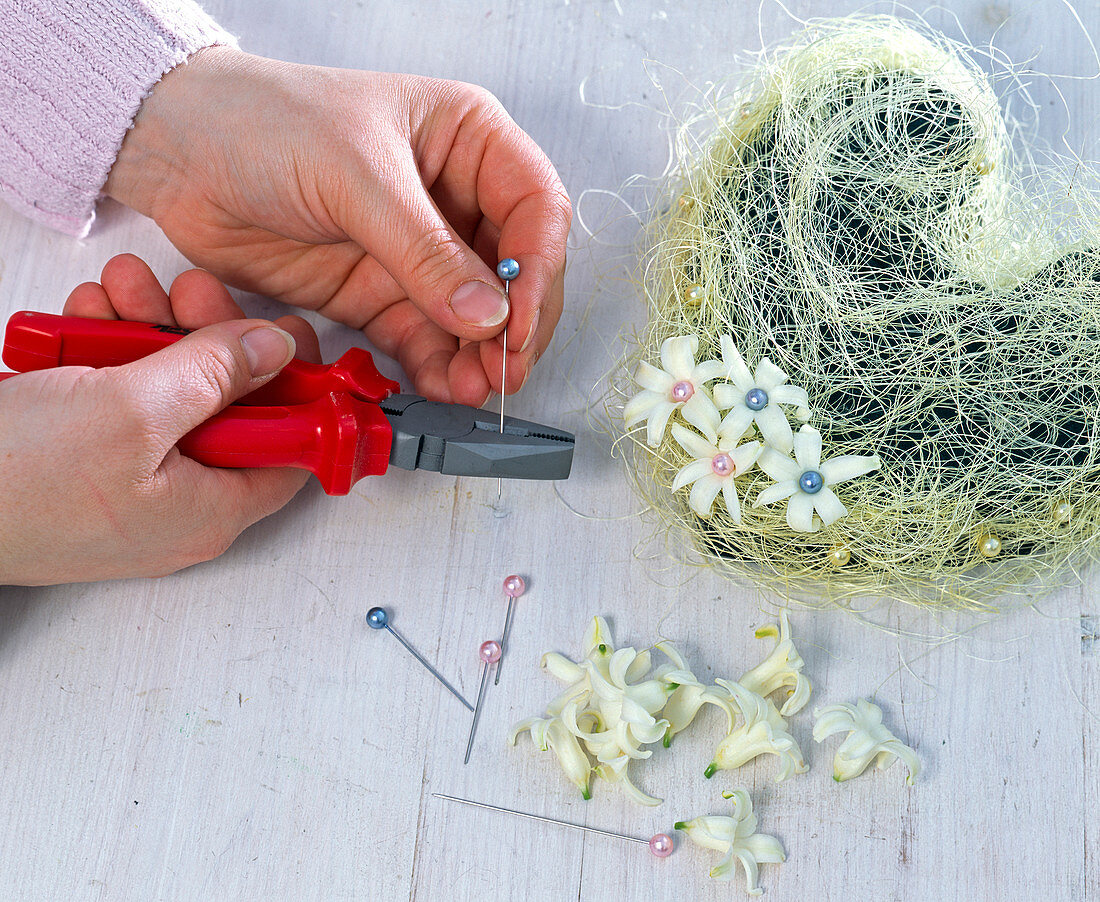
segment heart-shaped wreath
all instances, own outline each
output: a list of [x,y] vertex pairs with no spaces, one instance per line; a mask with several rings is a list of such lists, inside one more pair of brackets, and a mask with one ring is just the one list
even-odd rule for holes
[[654,225],[642,279],[651,314],[644,338],[621,383],[626,433],[635,439],[634,471],[651,506],[688,530],[707,562],[783,590],[823,590],[833,598],[882,594],[973,607],[1047,577],[1077,553],[1097,548],[1100,495],[1100,220],[1094,208],[1054,212],[1026,195],[1014,173],[1013,151],[995,93],[964,47],[888,16],[822,21],[767,56],[727,107],[706,150],[681,160],[668,210]]

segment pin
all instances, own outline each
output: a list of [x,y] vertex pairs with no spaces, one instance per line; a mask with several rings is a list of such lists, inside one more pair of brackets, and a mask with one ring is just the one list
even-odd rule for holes
[[[508,600],[505,623],[501,641],[502,651],[507,647],[513,613],[515,599],[519,597],[525,593],[526,587],[524,579],[515,573],[506,577],[503,583],[503,588]],[[494,686],[499,684],[502,659],[498,664],[494,679]]]
[[[510,282],[518,276],[520,269],[518,262],[512,258],[505,258],[499,262],[496,271],[498,276],[504,283],[504,290],[505,298],[509,300],[509,292]],[[503,336],[502,371],[501,390],[500,433],[503,434],[505,410],[505,387],[507,352],[508,323],[506,319]],[[498,477],[498,501],[502,493],[502,481]]]
[[479,646],[478,656],[483,663],[478,694],[474,709],[467,746],[464,759],[464,764],[468,764],[479,716],[489,671],[492,665],[499,661],[502,651],[500,643],[495,640],[487,640]]
[[440,793],[432,792],[434,797],[463,804],[510,814],[525,818],[552,823],[579,830],[647,845],[654,856],[660,858],[668,857],[673,851],[673,839],[667,834],[659,833],[647,839],[581,825],[553,818],[532,814],[498,806],[473,801]]
[[386,629],[446,688],[470,711],[474,711],[474,707],[421,655],[389,624],[386,609],[379,607],[373,607],[367,612],[366,619],[368,625],[375,630]]

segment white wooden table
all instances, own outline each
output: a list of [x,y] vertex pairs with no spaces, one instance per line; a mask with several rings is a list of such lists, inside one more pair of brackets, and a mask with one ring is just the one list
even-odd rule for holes
[[[284,510],[250,530],[220,559],[169,578],[3,591],[0,609],[0,898],[46,900],[481,900],[696,900],[740,898],[743,884],[716,884],[706,876],[718,856],[685,844],[663,862],[636,846],[442,803],[430,795],[442,791],[647,837],[693,815],[726,811],[719,790],[744,784],[751,792],[763,831],[780,837],[789,861],[760,869],[767,899],[1094,899],[1100,897],[1100,645],[1082,637],[1096,628],[1098,577],[982,628],[960,620],[945,624],[901,606],[876,613],[893,631],[970,631],[957,641],[938,644],[898,638],[836,613],[795,612],[793,619],[819,705],[875,694],[890,724],[920,752],[927,771],[914,789],[905,789],[903,766],[840,786],[831,781],[832,743],[815,746],[808,711],[792,721],[812,771],[777,786],[771,759],[705,781],[700,775],[723,728],[713,712],[636,771],[642,787],[668,800],[658,809],[641,809],[597,780],[592,801],[583,803],[548,757],[504,743],[511,723],[541,710],[558,688],[536,663],[549,648],[576,656],[587,617],[605,614],[621,644],[648,645],[660,624],[704,677],[737,676],[765,652],[751,629],[768,619],[757,592],[672,563],[630,494],[620,466],[585,413],[620,346],[617,335],[644,315],[626,280],[637,225],[603,195],[587,195],[580,206],[585,220],[603,227],[596,239],[575,227],[565,315],[552,349],[509,411],[578,432],[574,476],[565,484],[510,484],[498,504],[495,484],[400,471],[361,483],[348,498],[328,498],[314,482]],[[575,201],[588,189],[614,189],[635,173],[657,175],[666,160],[660,110],[727,69],[731,56],[796,27],[778,5],[617,1],[380,3],[367,0],[211,0],[207,7],[255,53],[312,63],[416,72],[477,82],[490,88],[555,161]],[[166,281],[187,266],[148,220],[108,205],[89,240],[77,242],[0,211],[0,311],[58,310],[67,292],[117,252],[135,251]],[[990,40],[1018,60],[1037,53],[1036,68],[1079,76],[1097,72],[1087,40],[1061,2],[967,2],[952,4],[975,44]],[[510,571],[529,577],[502,683],[489,694],[471,765],[461,766],[469,716],[389,638],[365,628],[364,612],[386,603],[396,626],[469,695],[476,693],[478,643],[499,633],[505,608],[499,582]],[[1069,119],[1049,83],[1032,85],[1045,115],[1043,135],[1096,157],[1096,84],[1062,80]],[[327,360],[362,340],[354,332],[322,325]],[[791,2],[800,16],[849,12],[857,2]],[[1082,2],[1083,25],[1100,35],[1100,12]],[[246,295],[249,310],[273,315],[278,305]],[[957,36],[951,16],[940,11],[929,18]]]

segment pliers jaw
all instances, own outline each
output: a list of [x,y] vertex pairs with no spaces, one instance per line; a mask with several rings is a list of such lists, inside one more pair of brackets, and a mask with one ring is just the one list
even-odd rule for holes
[[417,395],[398,394],[381,401],[379,405],[392,427],[391,464],[408,470],[423,469],[450,475],[520,479],[558,480],[569,477],[575,443],[574,434],[506,415],[502,434],[499,414],[467,406],[429,401]]

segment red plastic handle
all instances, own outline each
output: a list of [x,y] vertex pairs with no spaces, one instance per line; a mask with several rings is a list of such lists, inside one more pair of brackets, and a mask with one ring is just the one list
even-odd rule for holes
[[377,404],[359,401],[344,393],[334,393],[306,404],[268,407],[229,407],[183,437],[177,445],[185,455],[207,466],[232,468],[289,466],[309,470],[317,476],[326,493],[345,496],[361,477],[385,473],[388,466],[393,429]]
[[[18,372],[72,365],[98,367],[122,365],[144,357],[179,340],[188,331],[177,327],[126,321],[64,316],[25,311],[13,314],[8,322],[2,358],[6,365]],[[288,405],[305,403],[341,391],[348,392],[361,400],[379,402],[400,389],[398,384],[379,373],[369,352],[353,347],[332,365],[314,364],[295,358],[272,380],[236,403],[251,405]]]
[[[313,472],[328,495],[346,495],[357,481],[366,475],[382,475],[388,467],[393,430],[380,407],[373,403],[359,401],[344,393],[334,393],[306,404],[287,406],[231,406],[205,422],[182,438],[177,445],[185,455],[207,466],[231,468],[260,467],[295,467]],[[0,372],[0,382],[21,374]]]

